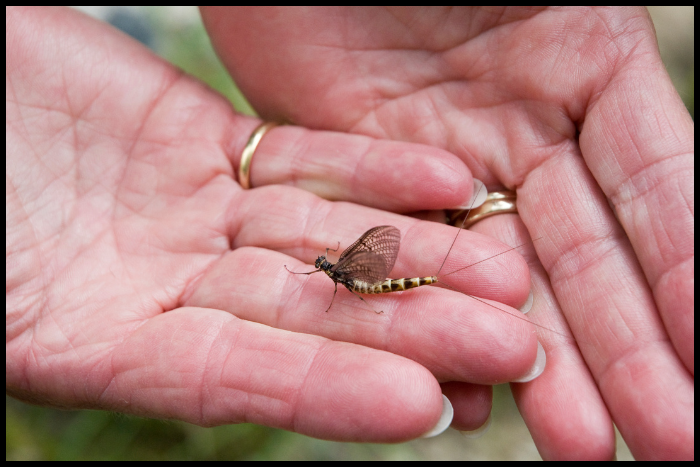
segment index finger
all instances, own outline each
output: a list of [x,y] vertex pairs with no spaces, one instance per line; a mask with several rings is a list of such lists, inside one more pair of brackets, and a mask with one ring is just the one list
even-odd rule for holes
[[[250,180],[252,187],[275,185],[287,185],[301,188],[331,201],[346,201],[395,212],[410,212],[470,206],[473,183],[471,173],[462,161],[447,151],[426,145],[403,142],[379,140],[366,136],[326,131],[315,131],[293,126],[278,126],[265,133],[255,149],[250,166]],[[236,122],[237,129],[229,156],[235,168],[240,168],[242,154],[248,135],[252,134],[259,122],[252,119],[242,119]]]

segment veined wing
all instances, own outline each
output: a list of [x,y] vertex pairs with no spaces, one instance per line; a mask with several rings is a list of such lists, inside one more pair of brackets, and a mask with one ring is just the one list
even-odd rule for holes
[[[400,243],[400,232],[396,227],[390,226],[379,226],[371,229],[366,232],[349,247],[342,252],[338,261],[334,267],[336,271],[343,266],[340,264],[346,262],[352,257],[361,252],[369,252],[382,259],[384,263],[384,267],[371,276],[376,277],[381,276],[376,282],[385,280],[392,269],[395,263],[398,254]],[[366,256],[360,256],[368,266],[377,267],[378,262],[377,258],[364,257]]]
[[355,279],[374,285],[384,281],[387,277],[390,271],[386,266],[386,258],[370,251],[355,251],[338,261],[331,269],[338,277],[351,280]]

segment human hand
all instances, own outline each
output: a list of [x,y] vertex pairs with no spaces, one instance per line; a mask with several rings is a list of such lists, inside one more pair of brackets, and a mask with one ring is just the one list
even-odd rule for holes
[[[404,242],[395,270],[396,275],[430,274],[437,270],[457,229],[347,203],[329,202],[298,188],[274,186],[245,191],[235,182],[235,168],[246,140],[259,121],[235,114],[226,101],[112,28],[66,8],[7,8],[6,57],[7,220],[6,229],[6,391],[16,398],[53,407],[104,409],[139,415],[183,420],[202,425],[252,422],[333,440],[389,442],[417,438],[435,425],[443,406],[438,380],[484,383],[512,380],[527,372],[535,358],[537,344],[529,325],[450,290],[426,287],[399,295],[378,296],[371,301],[386,312],[378,316],[345,290],[340,291],[330,312],[323,313],[333,290],[328,278],[295,276],[283,269],[308,270],[296,257],[311,262],[326,246],[347,245],[369,227],[392,223],[403,232]],[[470,196],[471,175],[459,160],[443,150],[408,143],[379,141],[368,137],[284,127],[271,130],[255,154],[252,184],[266,184],[256,178],[297,166],[334,175],[326,186],[333,191],[336,177],[348,177],[337,197],[360,200],[369,191],[390,193],[392,210],[431,209],[464,203]],[[526,264],[515,254],[505,260],[495,259],[493,268],[452,279],[451,286],[517,306],[528,296],[529,280]],[[463,231],[453,254],[466,258],[500,250],[500,242]],[[398,155],[422,161],[425,187],[406,190],[407,170],[389,165]],[[475,386],[471,412],[481,417],[484,386]],[[375,171],[355,177],[356,160],[375,160]],[[345,156],[345,165],[336,158],[323,166],[327,153]]]
[[[613,420],[637,459],[694,457],[694,317],[693,124],[661,64],[651,22],[644,8],[428,8],[205,8],[201,11],[217,52],[252,105],[264,118],[289,120],[311,128],[328,129],[435,146],[453,152],[488,186],[517,188],[519,215],[496,216],[476,224],[474,229],[497,238],[543,238],[534,245],[541,267],[533,263],[534,321],[563,334],[572,331],[578,346],[554,333],[537,329],[547,353],[547,370],[534,381],[513,387],[520,408],[543,458],[610,458],[614,451]],[[324,195],[305,177],[287,177],[287,181]],[[387,209],[385,198],[375,197],[364,204]],[[426,183],[417,167],[414,186],[418,190]],[[394,165],[411,166],[398,156]],[[454,415],[459,426],[464,410]]]

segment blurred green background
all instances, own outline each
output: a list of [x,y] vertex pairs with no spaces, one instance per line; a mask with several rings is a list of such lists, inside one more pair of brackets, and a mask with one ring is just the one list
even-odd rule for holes
[[[6,460],[341,460],[533,460],[541,459],[512,399],[508,385],[495,386],[491,428],[483,437],[475,440],[465,438],[452,429],[435,438],[394,445],[359,444],[322,441],[280,430],[248,424],[203,428],[184,423],[146,419],[100,411],[64,411],[37,407],[6,397]],[[200,79],[227,97],[239,111],[253,115],[254,113],[216,58],[195,7],[80,7],[82,11],[113,24],[150,46],[156,53]],[[662,57],[675,85],[694,118],[694,7],[649,7],[657,30]],[[618,433],[618,460],[633,459]]]

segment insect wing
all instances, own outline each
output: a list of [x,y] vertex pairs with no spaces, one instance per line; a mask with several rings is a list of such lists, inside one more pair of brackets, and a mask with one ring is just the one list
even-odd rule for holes
[[[400,232],[396,227],[390,226],[379,226],[371,229],[366,232],[340,255],[339,262],[335,265],[339,270],[342,264],[354,257],[353,262],[359,261],[360,257],[369,266],[376,267],[377,259],[369,256],[354,256],[361,252],[369,252],[383,260],[385,266],[372,277],[382,276],[374,282],[384,281],[394,265],[398,254],[400,243]],[[361,280],[365,280],[359,277],[355,277]]]
[[386,267],[386,262],[385,258],[370,251],[356,251],[351,254],[338,261],[331,269],[336,275],[345,279],[356,279],[374,285],[379,283],[385,280],[389,272]]

